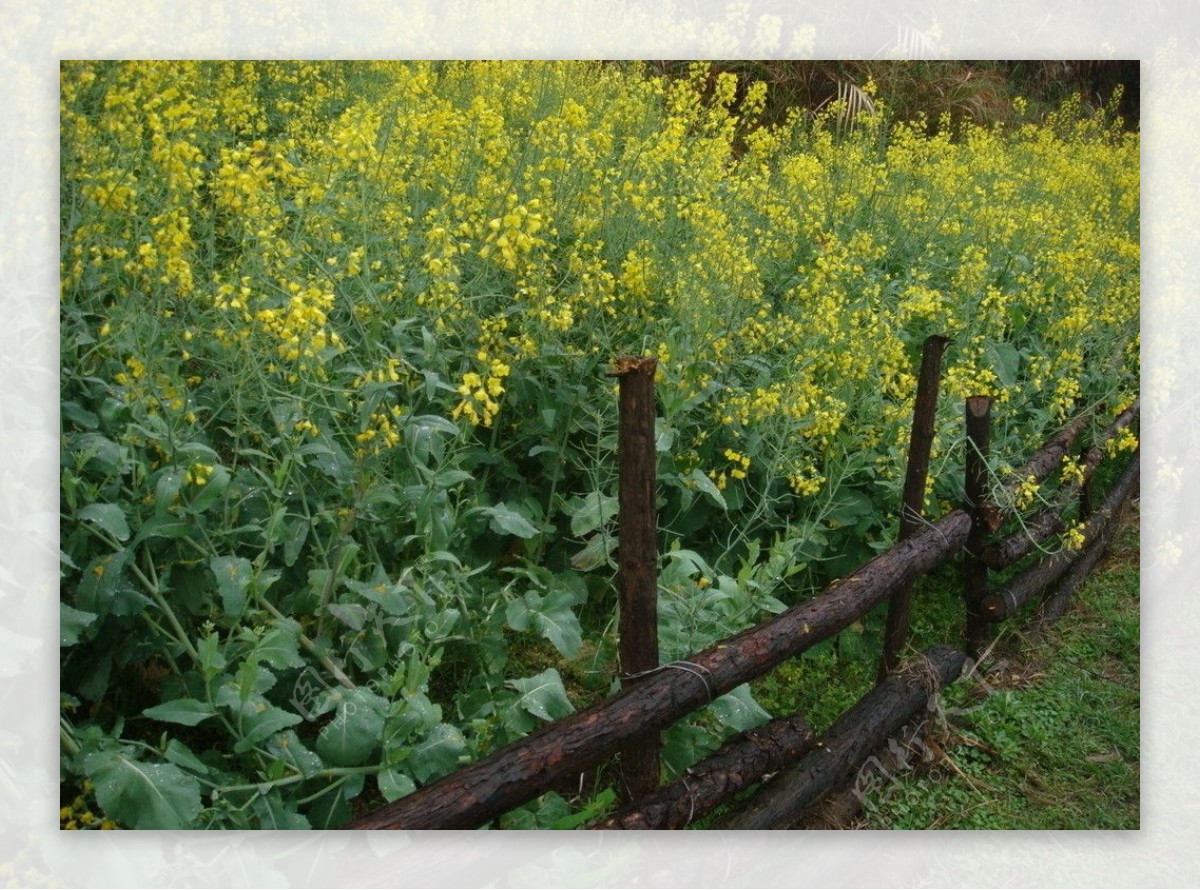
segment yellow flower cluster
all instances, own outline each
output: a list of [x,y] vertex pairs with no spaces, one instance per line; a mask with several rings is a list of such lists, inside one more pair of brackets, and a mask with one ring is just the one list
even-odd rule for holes
[[1118,433],[1106,441],[1105,446],[1106,454],[1110,457],[1114,457],[1124,451],[1133,452],[1139,447],[1139,438],[1126,426],[1121,429]]
[[456,420],[460,417],[464,417],[473,425],[491,426],[501,406],[495,401],[504,393],[504,381],[511,372],[510,365],[498,360],[489,364],[486,378],[475,372],[467,372],[456,390],[463,398],[452,411],[451,417]]
[[1065,549],[1072,551],[1081,550],[1086,543],[1086,537],[1083,532],[1083,527],[1081,523],[1075,522],[1066,530],[1063,536],[1063,541]]
[[710,471],[709,475],[719,490],[724,490],[727,486],[729,479],[740,481],[745,479],[752,460],[749,456],[740,453],[731,448],[727,448],[722,454],[732,466],[718,471]]
[[184,479],[185,483],[199,487],[207,484],[214,470],[213,466],[201,463],[195,463],[188,468],[184,475]]
[[1030,476],[1020,482],[1015,493],[1015,509],[1022,511],[1028,509],[1037,497],[1040,490],[1040,486],[1035,477]]
[[60,827],[64,830],[114,830],[119,827],[115,821],[105,818],[94,811],[94,789],[90,781],[84,780],[81,787],[81,793],[75,796],[70,804],[60,808]]
[[385,450],[395,447],[401,441],[401,434],[395,425],[404,418],[405,410],[399,406],[393,406],[385,410],[376,411],[371,414],[365,427],[355,438],[360,445],[356,453],[361,458],[371,453],[377,454]]
[[1061,479],[1065,482],[1076,484],[1082,484],[1084,481],[1084,470],[1080,463],[1069,455],[1064,455],[1060,470]]
[[[195,332],[180,362],[215,351],[279,371],[288,386],[344,386],[352,393],[320,425],[363,449],[395,444],[394,402],[366,409],[359,398],[364,381],[416,386],[393,362],[397,337],[427,338],[428,370],[450,385],[429,389],[430,410],[485,429],[496,425],[512,374],[537,373],[530,358],[638,354],[658,343],[664,402],[687,405],[685,423],[721,433],[702,445],[692,430],[682,438],[715,482],[736,480],[748,467],[723,463],[714,442],[730,443],[801,497],[820,491],[832,451],[864,452],[883,478],[898,478],[921,340],[932,332],[953,338],[944,363],[945,402],[982,394],[1023,410],[1036,392],[1045,427],[1092,401],[1117,401],[1137,389],[1139,145],[1068,105],[1043,126],[942,128],[932,136],[925,120],[881,131],[884,95],[850,132],[832,108],[815,122],[798,114],[772,127],[757,126],[767,90],[695,64],[683,79],[650,78],[642,66],[571,62],[383,62],[352,65],[286,62],[64,62],[61,101],[65,180],[79,189],[79,220],[63,231],[62,298],[87,301],[97,325],[108,322],[112,301],[176,310],[179,328]],[[748,443],[766,429],[773,437],[772,465]],[[140,377],[127,365],[117,375],[134,384]],[[1096,369],[1122,365],[1107,381]],[[212,301],[181,299],[206,290]],[[410,406],[412,392],[389,393]]]

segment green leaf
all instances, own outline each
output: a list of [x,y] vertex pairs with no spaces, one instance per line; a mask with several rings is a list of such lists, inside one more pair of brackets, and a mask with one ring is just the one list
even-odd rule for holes
[[94,613],[76,609],[64,603],[60,603],[60,648],[70,647],[76,644],[82,631],[95,622],[98,616]]
[[253,566],[249,560],[241,557],[224,556],[211,558],[209,563],[217,582],[224,610],[228,617],[236,619],[241,616],[245,606],[248,587],[252,578]]
[[166,759],[183,768],[201,775],[208,775],[211,771],[210,767],[202,761],[184,744],[176,739],[170,739],[163,753]]
[[388,768],[380,772],[377,776],[379,791],[388,803],[412,793],[416,790],[416,785],[410,776],[396,768]]
[[121,447],[106,437],[97,433],[86,433],[73,438],[72,449],[76,455],[84,456],[88,462],[92,462],[100,473],[107,475],[117,473],[121,467],[123,456]]
[[343,624],[355,631],[360,631],[365,624],[368,614],[367,609],[359,604],[347,604],[331,603],[326,606],[327,611]]
[[445,723],[440,723],[433,728],[425,739],[413,749],[409,762],[416,780],[423,783],[453,771],[458,764],[459,757],[465,748],[466,743],[462,733],[457,728]]
[[108,816],[135,829],[183,829],[191,826],[202,808],[199,783],[174,764],[156,764],[137,761],[122,752],[109,750],[94,753],[85,757],[82,764],[84,772],[94,785],[97,800]]
[[84,570],[82,579],[79,584],[77,602],[84,611],[101,615],[110,614],[115,611],[115,595],[130,557],[129,550],[123,550],[100,556],[90,562]]
[[770,715],[753,698],[748,685],[744,684],[711,702],[710,709],[723,724],[739,732],[756,727],[770,720]]
[[701,469],[695,469],[686,479],[691,481],[697,489],[706,495],[718,506],[723,510],[728,509],[724,495],[711,479]]
[[280,731],[296,725],[302,722],[302,718],[297,714],[267,705],[264,710],[258,712],[249,723],[245,734],[234,747],[235,753],[243,753],[270,736]]
[[118,505],[112,504],[89,504],[78,511],[77,518],[81,521],[92,522],[120,542],[127,541],[131,533],[124,513]]
[[405,588],[399,583],[393,584],[380,570],[370,582],[348,580],[344,582],[349,589],[365,599],[381,607],[386,614],[393,616],[405,615],[411,610],[413,602],[411,598],[404,595]]
[[481,509],[491,517],[490,527],[497,533],[514,535],[526,539],[531,538],[538,534],[538,530],[529,520],[526,516],[510,507],[503,501],[494,506]]
[[1016,384],[1022,355],[1012,343],[1004,342],[999,343],[989,342],[986,347],[991,366],[1001,385],[1006,388],[1013,388]]
[[581,537],[608,523],[618,512],[618,499],[598,492],[591,492],[570,511],[571,519],[571,531],[574,536]]
[[617,538],[613,535],[601,532],[592,536],[584,548],[571,556],[570,561],[572,568],[578,571],[589,571],[606,564],[617,547]]
[[385,738],[387,750],[391,751],[403,748],[413,736],[426,731],[441,721],[441,708],[432,703],[424,693],[417,691],[404,691],[401,699],[393,703],[387,720]]
[[206,680],[211,680],[226,664],[226,660],[220,646],[220,641],[217,633],[212,633],[199,640],[196,647],[202,672]]
[[560,676],[556,669],[550,668],[535,676],[508,681],[507,685],[521,694],[515,702],[513,706],[547,722],[566,716],[575,710],[567,695]]
[[153,538],[177,539],[190,536],[196,529],[195,521],[186,521],[170,515],[156,515],[141,524],[134,539],[134,544]]
[[284,541],[284,562],[287,567],[294,565],[307,538],[310,530],[311,520],[300,516],[294,522],[286,523],[287,532]]
[[511,601],[506,609],[506,621],[511,629],[521,632],[528,630],[531,624],[541,635],[552,643],[564,657],[571,658],[576,654],[582,642],[582,631],[579,621],[572,608],[577,603],[577,596],[567,589],[557,589],[544,596],[532,591],[526,593],[522,598]]
[[327,762],[335,766],[346,767],[362,765],[379,746],[382,738],[384,721],[388,708],[388,701],[365,687],[360,687],[354,690],[338,690],[340,697],[334,719],[321,730],[316,743],[317,753]]
[[145,709],[141,712],[144,716],[161,721],[181,724],[187,726],[195,726],[216,713],[207,703],[191,698],[178,699]]
[[299,651],[299,643],[300,627],[298,623],[288,620],[279,624],[262,637],[255,649],[259,660],[278,670],[303,667],[306,663]]
[[319,756],[307,748],[291,728],[274,735],[266,745],[266,750],[274,757],[281,761],[295,773],[307,777],[311,777],[323,769],[325,765]]
[[343,779],[334,780],[329,791],[317,798],[310,806],[308,817],[313,829],[325,830],[337,828],[352,818],[353,814],[349,801],[360,793],[366,777],[359,775]]
[[297,812],[293,801],[284,801],[278,789],[273,789],[269,794],[257,797],[254,802],[254,810],[258,820],[257,828],[268,830],[308,830],[312,827],[307,817]]

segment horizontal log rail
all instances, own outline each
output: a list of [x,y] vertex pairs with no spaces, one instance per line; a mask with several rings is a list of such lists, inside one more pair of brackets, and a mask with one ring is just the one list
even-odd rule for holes
[[[1040,543],[1065,530],[1058,506],[1052,505],[1032,516],[1020,531],[992,543],[984,549],[982,558],[989,568],[998,569],[1006,568],[1034,551]],[[1061,497],[1064,501],[1078,492],[1089,483],[1104,457],[1103,444],[1135,420],[1139,412],[1141,402],[1135,401],[1132,405],[1115,418],[1083,455],[1080,465],[1083,477],[1082,481],[1072,481],[1062,487]]]
[[[995,622],[1013,615],[1036,594],[1055,582],[1081,557],[1082,551],[1063,550],[1044,559],[1012,578],[986,597],[983,603],[983,612],[989,620]],[[1112,487],[1100,509],[1083,525],[1082,532],[1088,542],[1102,536],[1121,507],[1130,496],[1139,479],[1140,469],[1139,455],[1136,451],[1119,479]]]
[[840,717],[812,750],[793,766],[777,775],[741,810],[718,821],[714,828],[743,829],[766,829],[785,828],[800,818],[805,810],[846,778],[893,733],[925,708],[930,696],[958,678],[966,662],[966,653],[952,646],[936,646],[906,664],[895,674],[876,686]]
[[736,735],[713,754],[691,767],[676,781],[655,791],[610,817],[587,827],[591,829],[647,830],[683,828],[706,815],[734,795],[758,782],[766,775],[786,767],[814,746],[816,737],[807,723],[800,715],[774,720],[762,726]]

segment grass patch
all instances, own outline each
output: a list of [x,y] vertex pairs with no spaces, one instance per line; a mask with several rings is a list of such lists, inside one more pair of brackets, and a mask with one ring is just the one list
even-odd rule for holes
[[933,733],[920,766],[905,775],[876,779],[867,799],[861,827],[875,829],[1136,829],[1140,826],[1139,619],[1139,531],[1136,518],[1125,527],[1067,615],[1038,640],[1013,632],[1000,639],[980,680],[961,682],[945,692],[942,731]]

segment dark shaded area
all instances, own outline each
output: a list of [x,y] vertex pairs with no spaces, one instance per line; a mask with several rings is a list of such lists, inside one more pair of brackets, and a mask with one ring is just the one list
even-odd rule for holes
[[[734,60],[712,62],[712,79],[727,71],[739,76],[738,105],[750,83],[760,80],[768,85],[767,103],[760,121],[765,124],[780,124],[795,108],[811,115],[873,82],[877,97],[884,100],[894,121],[912,121],[923,116],[931,133],[947,120],[954,127],[966,121],[981,124],[1039,119],[1076,93],[1089,109],[1107,108],[1118,90],[1122,93],[1116,108],[1126,130],[1135,132],[1140,126],[1140,60]],[[651,73],[677,77],[686,76],[690,61],[662,60],[647,63]],[[1028,108],[1022,115],[1013,103],[1020,96]]]

